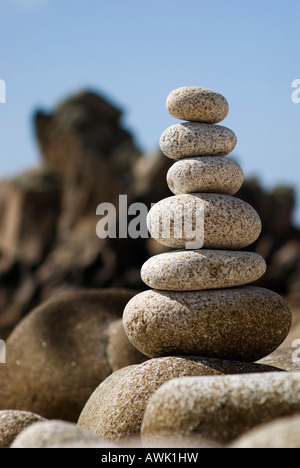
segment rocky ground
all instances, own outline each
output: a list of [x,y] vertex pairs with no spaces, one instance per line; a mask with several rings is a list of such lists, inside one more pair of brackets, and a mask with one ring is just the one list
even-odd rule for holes
[[[257,364],[196,359],[192,357],[160,358],[153,361],[135,349],[125,334],[121,319],[126,304],[138,292],[146,288],[140,277],[141,266],[152,255],[169,250],[150,239],[99,239],[96,235],[96,207],[103,202],[118,204],[118,194],[127,194],[131,202],[142,201],[148,205],[171,195],[166,183],[166,174],[171,164],[159,151],[152,155],[142,155],[131,134],[121,124],[121,111],[100,96],[90,92],[83,92],[62,102],[50,114],[40,111],[36,112],[34,123],[41,154],[40,167],[0,183],[0,339],[6,339],[7,363],[0,366],[0,447],[93,447],[140,446],[142,442],[137,434],[141,430],[144,445],[156,446],[219,447],[238,447],[266,445],[300,446],[299,436],[295,442],[295,430],[299,434],[299,416],[291,416],[300,412],[300,377],[283,371],[300,371],[292,345],[300,336],[300,230],[291,222],[296,198],[291,187],[278,187],[270,192],[265,191],[256,179],[246,180],[237,196],[251,204],[260,215],[264,228],[260,239],[250,248],[266,259],[269,271],[255,284],[283,294],[293,311],[293,325],[290,335],[280,349]],[[164,407],[168,415],[168,380],[194,375],[197,392],[202,388],[197,376],[262,373],[266,388],[276,384],[280,398],[275,401],[267,395],[268,413],[248,419],[244,415],[260,401],[252,402],[250,393],[242,410],[225,415],[217,433],[213,417],[203,421],[196,418],[192,429],[186,422],[189,415],[184,412],[173,417],[184,431],[179,430],[171,437],[168,427],[153,420],[156,409]],[[195,414],[199,414],[199,405],[193,385],[180,379],[173,398],[192,402]],[[248,388],[258,385],[254,377],[246,376],[236,382],[236,399]],[[294,389],[295,397],[283,393],[287,379]],[[213,397],[207,403],[207,414],[214,414]],[[155,393],[152,410],[148,408],[150,397]],[[227,376],[228,394],[234,382]],[[211,388],[212,395],[219,390]]]

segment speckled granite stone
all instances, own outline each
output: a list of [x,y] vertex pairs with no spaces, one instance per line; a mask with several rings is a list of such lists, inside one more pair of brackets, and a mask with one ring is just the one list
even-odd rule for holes
[[244,285],[251,283],[262,277],[266,270],[266,262],[259,254],[248,252],[222,251],[218,250],[185,250],[160,254],[149,259],[143,266],[141,272],[141,277],[145,284],[154,289],[174,291],[194,291],[211,289],[226,288]]
[[229,106],[227,101],[224,96],[212,90],[200,87],[193,87],[182,87],[175,90],[170,93],[167,99],[166,106],[169,113],[174,117],[178,119],[190,121],[202,122],[211,124],[220,122],[225,119],[229,111]]
[[205,438],[198,434],[193,434],[186,437],[182,436],[177,437],[176,435],[167,437],[166,438],[162,437],[158,440],[154,438],[153,440],[147,438],[147,446],[152,449],[155,448],[160,448],[167,449],[165,448],[173,449],[171,448],[179,449],[187,448],[192,449],[192,448],[199,449],[221,449],[227,448],[225,444],[221,444],[214,440]]
[[278,417],[291,415],[300,411],[300,373],[283,374],[279,373],[272,373],[268,374],[217,377],[183,378],[174,380],[165,384],[155,393],[147,407],[143,422],[142,431],[143,441],[147,446],[147,439],[153,440],[174,435],[181,435],[186,437],[190,434],[200,433],[203,437],[212,438],[224,442],[228,442],[254,427]]
[[291,449],[300,448],[300,415],[297,415],[278,419],[253,429],[232,443],[229,448],[241,449],[250,448],[273,449]]
[[167,180],[169,188],[175,195],[187,193],[217,193],[230,195],[234,195],[241,188],[243,181],[243,172],[239,165],[231,159],[222,157],[215,156],[213,157],[203,157],[187,158],[177,162],[169,169],[167,176]]
[[138,366],[132,365],[127,367],[120,369],[112,374],[105,380],[101,383],[93,393],[87,402],[80,416],[78,421],[78,425],[83,428],[87,429],[93,432],[93,433],[97,433],[97,429],[99,422],[98,420],[101,413],[102,408],[106,401],[110,399],[110,396],[113,391],[114,387],[120,383],[122,379],[128,375],[131,371]]
[[291,313],[285,301],[277,294],[268,290],[251,286],[230,289],[189,292],[146,291],[137,295],[129,302],[124,311],[123,320],[125,331],[135,347],[145,354],[151,357],[185,354],[253,362],[263,358],[275,350],[285,339],[289,332],[291,324]]
[[[148,214],[147,221],[148,228],[152,236],[160,243],[169,247],[180,249],[185,248],[187,243],[195,240],[197,230],[196,226],[200,219],[200,214],[204,212],[204,248],[238,250],[248,246],[254,242],[259,236],[261,232],[261,221],[256,211],[247,203],[237,198],[226,195],[218,194],[183,194],[166,198],[155,204]],[[203,232],[197,233],[197,237],[203,238]],[[179,233],[175,226],[183,227]],[[188,222],[192,229],[188,230]],[[182,221],[183,215],[184,215],[186,220]],[[187,230],[189,237],[185,236]],[[165,233],[166,224],[168,228]]]
[[53,448],[63,445],[66,447],[70,445],[95,444],[98,446],[102,443],[102,447],[107,447],[106,441],[99,439],[96,435],[91,432],[81,428],[72,423],[61,421],[52,420],[52,421],[41,422],[34,424],[22,432],[15,440],[11,447],[11,448],[18,449],[35,448],[40,449],[52,447]]
[[37,422],[45,421],[44,418],[32,413],[28,412],[20,411],[8,410],[6,411],[0,411],[0,448],[9,448],[12,443],[15,439],[24,429]]
[[237,143],[237,138],[233,131],[223,126],[188,122],[174,125],[168,128],[162,135],[160,141],[160,147],[163,153],[168,157],[172,159],[178,160],[189,157],[198,156],[225,156],[233,151]]
[[[268,372],[275,369],[269,367],[237,362],[229,362],[216,359],[210,359],[191,357],[166,357],[147,361],[122,375],[118,374],[114,379],[114,374],[108,379],[109,383],[104,383],[94,392],[83,411],[79,421],[79,425],[109,440],[116,440],[125,439],[139,433],[146,406],[154,392],[167,381],[176,377],[189,376],[216,375],[233,373]],[[106,389],[102,390],[105,384]]]

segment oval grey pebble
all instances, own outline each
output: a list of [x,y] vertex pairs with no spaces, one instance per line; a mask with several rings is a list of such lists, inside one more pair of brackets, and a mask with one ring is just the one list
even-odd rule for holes
[[249,286],[236,288],[187,292],[161,291],[149,290],[139,294],[132,299],[125,308],[123,316],[124,329],[128,337],[135,347],[147,356],[154,357],[175,355],[190,355],[240,361],[256,362],[269,354],[279,347],[288,335],[291,325],[291,313],[287,304],[279,295],[271,291],[261,288]]
[[219,157],[203,157],[187,158],[177,162],[169,169],[167,176],[167,182],[170,189],[175,195],[193,193],[216,193],[234,195],[241,188],[244,179],[243,172],[239,165],[229,158]]
[[175,118],[183,120],[200,122],[213,124],[220,122],[225,119],[229,111],[229,106],[225,97],[215,91],[201,87],[189,86],[191,87],[181,87],[171,92],[167,99],[166,106],[169,113]]
[[154,393],[163,383],[176,377],[189,376],[217,375],[243,373],[270,372],[276,370],[271,367],[232,361],[182,356],[153,359],[131,369],[129,368],[117,372],[107,379],[91,396],[83,411],[78,424],[83,427],[108,440],[115,441],[120,440],[124,441],[126,446],[127,440],[133,436],[139,436],[142,421],[147,404]]
[[200,156],[225,156],[233,151],[237,143],[237,138],[233,131],[223,126],[188,122],[170,126],[162,135],[160,141],[160,147],[163,153],[168,157],[172,159],[178,160],[189,157]]
[[227,288],[249,284],[261,278],[266,271],[266,262],[260,255],[250,252],[241,252],[217,250],[199,250],[197,251],[185,250],[160,254],[149,259],[143,266],[141,272],[141,277],[145,284],[154,289],[173,291],[192,291],[222,288]]
[[17,449],[35,448],[42,449],[59,447],[63,445],[66,449],[69,446],[89,444],[96,444],[98,447],[101,443],[103,448],[108,446],[107,442],[102,439],[102,440],[90,431],[83,429],[72,423],[65,422],[63,421],[53,420],[51,421],[41,422],[34,424],[22,432],[15,440],[11,447]]
[[9,448],[12,443],[19,434],[25,429],[35,423],[45,421],[45,419],[37,415],[30,412],[11,410],[0,411],[0,448]]
[[194,194],[178,195],[164,199],[153,206],[147,217],[147,225],[152,237],[162,244],[166,246],[178,249],[188,248],[192,249],[203,248],[238,250],[244,248],[256,241],[261,232],[261,221],[256,211],[247,203],[237,198],[220,194]]
[[250,448],[277,449],[289,448],[290,449],[300,448],[300,415],[289,416],[291,417],[280,418],[253,429],[240,437],[239,439],[235,440],[229,448],[241,449]]
[[278,417],[291,415],[300,411],[300,373],[283,374],[279,373],[240,375],[235,376],[190,378],[186,377],[173,380],[163,385],[153,396],[146,409],[142,427],[143,444],[147,445],[147,439],[151,441],[177,434],[186,437],[190,434],[198,433],[205,437],[210,438],[223,442],[228,442],[254,427]]

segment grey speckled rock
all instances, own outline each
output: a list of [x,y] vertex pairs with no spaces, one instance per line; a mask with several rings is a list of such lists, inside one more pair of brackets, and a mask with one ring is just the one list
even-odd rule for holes
[[265,289],[254,287],[241,287],[237,288],[219,290],[191,292],[173,292],[149,290],[134,297],[125,308],[123,317],[124,327],[128,337],[136,348],[150,357],[185,354],[253,362],[263,358],[275,350],[285,339],[289,332],[291,324],[291,313],[286,303],[280,296],[273,292]]
[[203,157],[187,158],[177,162],[169,169],[167,176],[167,180],[169,188],[175,195],[187,193],[216,193],[234,195],[241,187],[243,183],[243,171],[237,163],[228,158],[213,156],[215,157]]
[[260,361],[259,361],[260,364],[275,366],[284,370],[292,372],[300,372],[300,341],[297,347],[293,348],[279,349],[274,352]]
[[291,449],[300,448],[300,415],[289,417],[281,418],[256,428],[250,431],[232,443],[231,448],[241,449],[250,448],[277,449],[282,449],[287,448]]
[[0,411],[0,448],[9,448],[12,443],[15,439],[24,429],[37,422],[45,421],[43,418],[35,414],[28,412],[20,411],[8,410],[6,411]]
[[[111,374],[111,368],[107,356],[107,350],[108,340],[107,329],[112,322],[121,318],[125,305],[134,294],[131,290],[109,289],[67,292],[55,295],[35,309],[19,323],[7,340],[7,359],[8,365],[11,369],[13,386],[11,394],[5,399],[0,385],[0,405],[10,404],[10,409],[22,409],[39,414],[48,419],[61,419],[76,422],[86,402],[96,387]],[[12,366],[19,366],[19,371],[13,372]],[[5,393],[9,391],[7,387]]]
[[164,448],[162,449],[170,448],[181,449],[185,448],[208,449],[217,449],[226,448],[226,444],[221,444],[214,440],[203,437],[198,434],[190,434],[187,436],[177,437],[176,435],[167,437],[162,437],[159,439],[154,438],[153,440],[147,438],[147,446],[153,448]]
[[98,447],[102,442],[102,447],[107,447],[107,442],[101,439],[91,432],[78,427],[75,424],[58,421],[53,420],[34,424],[22,432],[15,440],[11,447],[15,449],[22,449],[31,448],[44,449],[49,447],[54,448],[59,447],[63,445],[65,447],[83,444],[97,444]]
[[156,392],[147,407],[143,422],[142,430],[143,442],[147,445],[148,437],[151,441],[177,434],[186,437],[190,434],[200,433],[203,437],[216,439],[221,442],[228,442],[256,426],[282,416],[286,416],[300,412],[300,373],[283,374],[279,373],[215,377],[187,378],[177,379],[167,383]]
[[193,291],[231,287],[245,285],[257,280],[266,272],[266,264],[263,258],[259,254],[248,252],[222,251],[214,250],[185,250],[161,254],[151,258],[143,265],[141,272],[142,280],[151,288],[160,290],[177,291]]
[[163,153],[168,157],[172,159],[178,160],[189,157],[198,156],[225,156],[233,151],[237,143],[237,138],[233,131],[223,126],[188,122],[188,123],[177,124],[170,127],[162,134],[160,141],[160,147]]
[[111,393],[116,385],[120,383],[122,379],[128,375],[136,366],[132,365],[119,370],[110,375],[106,380],[104,380],[94,392],[89,399],[86,404],[79,418],[78,423],[79,427],[85,428],[97,434],[97,428],[99,424],[99,418],[101,414],[102,407],[105,402],[110,399]]
[[[185,248],[187,243],[204,238],[204,248],[238,250],[248,246],[257,240],[261,232],[261,221],[256,211],[247,203],[237,198],[226,195],[216,194],[184,194],[166,198],[153,206],[147,217],[147,224],[152,237],[162,244],[172,248],[181,249]],[[204,217],[204,236],[201,221],[202,213]]]
[[162,384],[175,377],[186,376],[217,375],[230,373],[263,372],[271,371],[270,367],[244,363],[230,362],[219,360],[188,357],[167,357],[148,361],[123,374],[113,375],[94,392],[83,411],[78,423],[82,427],[86,428],[107,439],[114,440],[125,439],[139,433],[144,413],[148,402],[152,395]]
[[212,90],[200,87],[196,87],[181,87],[171,92],[168,97],[166,104],[168,112],[174,117],[178,119],[190,121],[202,122],[211,124],[220,122],[225,119],[229,111],[229,106],[227,101],[224,96]]

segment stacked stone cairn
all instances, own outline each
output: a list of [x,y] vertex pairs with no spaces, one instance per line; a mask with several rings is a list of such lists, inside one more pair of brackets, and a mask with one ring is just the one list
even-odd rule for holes
[[[226,156],[234,150],[237,142],[235,134],[228,128],[218,125],[228,114],[229,107],[225,98],[219,93],[199,87],[183,87],[172,92],[167,99],[167,109],[173,117],[186,121],[169,127],[163,134],[160,141],[161,150],[168,157],[177,161],[168,172],[167,182],[174,195],[157,203],[150,211],[148,217],[148,227],[151,234],[159,243],[178,250],[157,255],[146,262],[142,268],[142,279],[152,289],[135,296],[125,308],[123,320],[125,330],[130,340],[139,351],[152,358],[167,356],[192,356],[249,362],[255,362],[270,354],[279,347],[288,335],[291,324],[291,314],[285,301],[274,292],[250,285],[264,275],[266,268],[265,260],[258,254],[242,250],[256,241],[261,232],[261,221],[255,210],[245,202],[235,197],[243,182],[243,173],[238,164]],[[169,224],[169,235],[166,235],[166,228]]]

